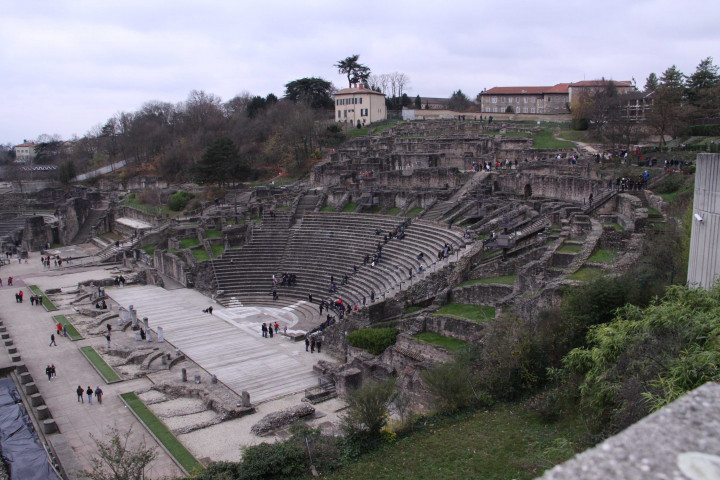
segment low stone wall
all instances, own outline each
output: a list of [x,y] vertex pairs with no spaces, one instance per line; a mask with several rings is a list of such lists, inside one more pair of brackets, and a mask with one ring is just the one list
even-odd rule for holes
[[118,208],[119,212],[118,217],[125,217],[143,221],[150,224],[154,226],[158,223],[158,217],[156,216],[125,205]]
[[496,306],[499,301],[513,292],[513,285],[489,284],[477,284],[452,290],[450,296],[450,302],[478,305]]
[[598,242],[599,248],[605,249],[623,251],[627,248],[627,243],[633,235],[629,232],[620,232],[613,230],[605,230],[602,234]]
[[479,343],[483,338],[486,325],[482,323],[478,323],[449,316],[433,315],[419,316],[417,320],[422,322],[423,330],[458,339],[473,343]]

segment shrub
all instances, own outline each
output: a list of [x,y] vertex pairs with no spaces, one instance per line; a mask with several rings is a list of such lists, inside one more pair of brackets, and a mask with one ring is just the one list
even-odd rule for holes
[[374,355],[379,355],[384,352],[386,348],[395,344],[398,332],[395,328],[368,328],[357,330],[348,334],[347,339],[351,346],[358,348],[362,348],[367,350]]
[[662,194],[667,194],[676,192],[682,187],[686,180],[683,177],[675,175],[671,175],[665,179],[654,189],[655,193]]
[[295,442],[287,441],[272,444],[264,443],[243,449],[243,460],[238,471],[237,480],[256,480],[285,479],[299,476],[307,471],[305,450]]
[[348,407],[341,421],[341,429],[349,435],[365,432],[371,435],[377,435],[386,424],[388,419],[388,409],[397,394],[394,377],[381,381],[370,380],[348,394],[346,399]]
[[191,193],[186,191],[178,191],[169,196],[168,201],[168,208],[173,211],[180,211],[184,209],[188,203],[195,196]]
[[431,393],[436,399],[435,406],[437,410],[452,412],[469,406],[473,398],[473,394],[470,382],[470,370],[467,365],[462,364],[461,362],[453,361],[422,372],[421,377]]

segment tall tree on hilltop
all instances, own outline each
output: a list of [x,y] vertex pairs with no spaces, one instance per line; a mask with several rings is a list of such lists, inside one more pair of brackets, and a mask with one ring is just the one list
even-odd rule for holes
[[645,93],[650,93],[656,91],[659,82],[656,74],[653,72],[647,77],[646,82],[644,88]]
[[462,112],[466,110],[470,107],[471,101],[460,89],[452,94],[448,103],[448,108],[453,111]]
[[696,71],[687,79],[687,93],[691,103],[705,111],[704,113],[715,113],[711,111],[718,105],[717,95],[720,82],[720,77],[718,74],[718,66],[714,65],[712,57],[707,57],[696,67]]
[[333,101],[331,97],[333,89],[332,83],[321,78],[311,77],[294,80],[285,85],[285,98],[296,102],[300,101],[308,103],[312,108],[319,109],[329,109],[333,108]]
[[347,76],[349,88],[354,83],[367,83],[369,77],[371,73],[370,68],[364,65],[359,63],[359,54],[356,54],[339,61],[334,66],[338,68],[338,73],[344,74]]
[[222,137],[213,142],[206,150],[201,159],[195,167],[196,178],[199,183],[217,183],[219,187],[231,180],[244,180],[249,173],[249,169],[242,161],[236,145],[230,138]]
[[665,144],[665,136],[669,134],[672,138],[676,138],[686,123],[690,107],[687,102],[685,84],[685,75],[674,65],[665,70],[660,78],[660,82],[653,96],[653,105],[648,117],[649,124],[653,127],[660,138],[661,143]]

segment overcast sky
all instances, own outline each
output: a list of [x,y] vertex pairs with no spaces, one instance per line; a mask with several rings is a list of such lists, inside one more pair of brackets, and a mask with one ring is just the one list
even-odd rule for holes
[[672,64],[689,75],[701,60],[711,55],[720,64],[720,0],[631,0],[557,1],[553,0],[383,1],[300,0],[282,1],[162,0],[82,1],[0,0],[0,143],[20,143],[46,133],[68,138],[81,136],[119,111],[137,111],[149,99],[178,103],[194,88],[218,95],[224,102],[245,91],[263,96],[271,92],[280,97],[288,80],[312,76],[325,78],[341,88],[348,84],[332,64],[354,53],[377,74],[401,71],[411,78],[409,94],[445,98],[459,88],[473,99],[482,89],[497,86],[544,85],[604,77],[619,80],[635,79],[641,89],[649,72],[660,73]]

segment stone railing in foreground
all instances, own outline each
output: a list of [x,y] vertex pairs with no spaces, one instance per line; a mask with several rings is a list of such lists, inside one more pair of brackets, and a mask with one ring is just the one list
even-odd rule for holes
[[720,478],[720,396],[720,383],[707,383],[596,446],[549,470],[540,479],[545,480],[613,479],[629,480],[655,478],[698,480],[703,479]]

